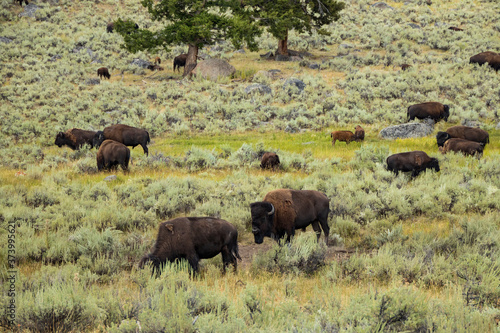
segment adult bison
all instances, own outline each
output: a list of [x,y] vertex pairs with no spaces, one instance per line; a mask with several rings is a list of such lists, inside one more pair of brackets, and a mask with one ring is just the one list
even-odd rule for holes
[[447,121],[450,114],[448,105],[444,105],[438,102],[424,102],[426,103],[417,104],[409,106],[407,110],[407,115],[408,121],[414,120],[415,118],[422,119],[430,118],[436,122],[442,119]]
[[66,145],[73,150],[79,150],[83,145],[88,144],[92,149],[93,145],[93,138],[97,132],[93,131],[82,130],[80,129],[74,128],[64,132],[60,132],[56,135],[55,144],[59,147]]
[[355,128],[355,141],[363,141],[365,137],[365,132],[363,128],[361,126],[357,125]]
[[136,145],[141,145],[143,149],[145,154],[148,155],[148,149],[147,145],[150,141],[149,133],[145,130],[130,126],[121,124],[117,124],[106,127],[103,131],[98,131],[94,137],[94,146],[98,147],[105,140],[113,140],[121,143],[127,146],[132,146],[133,149]]
[[113,22],[110,22],[107,24],[107,28],[106,29],[108,33],[112,33],[114,29],[114,24]]
[[453,138],[458,138],[481,143],[485,145],[489,142],[489,136],[488,132],[479,128],[464,126],[458,125],[460,126],[454,126],[447,129],[446,132],[438,132],[436,136],[437,143],[438,147],[442,147],[447,140]]
[[456,152],[457,153],[461,153],[467,156],[476,156],[479,158],[482,156],[484,148],[484,144],[482,143],[456,138],[448,139],[440,149],[441,153],[445,154],[450,151]]
[[261,163],[260,165],[262,169],[274,169],[280,166],[280,161],[279,156],[275,153],[269,152],[265,152],[267,153],[264,153],[261,159]]
[[97,167],[99,171],[116,169],[119,164],[124,171],[128,171],[128,166],[130,158],[130,150],[126,146],[121,143],[111,140],[105,140],[100,146],[97,155]]
[[303,229],[312,224],[314,230],[319,241],[322,229],[325,235],[325,241],[328,245],[329,229],[328,223],[329,205],[329,200],[324,193],[312,190],[301,190],[279,189],[267,193],[263,201],[250,204],[252,221],[252,231],[254,235],[255,244],[262,244],[264,237],[270,237],[278,241],[286,235],[287,237],[286,241],[289,242],[296,229]]
[[402,153],[394,154],[388,157],[386,161],[387,165],[387,170],[394,172],[396,175],[400,172],[412,172],[412,177],[418,176],[418,174],[427,169],[433,169],[436,171],[440,171],[438,159],[429,157],[425,152],[421,151],[411,151]]
[[470,63],[472,64],[476,63],[480,65],[482,65],[486,63],[491,67],[497,71],[500,69],[500,54],[491,51],[487,51],[475,55],[470,58]]
[[186,62],[188,54],[182,54],[177,56],[176,56],[173,61],[173,69],[175,73],[176,67],[180,72],[180,67],[185,67]]
[[108,69],[106,67],[102,67],[97,70],[97,75],[98,73],[99,78],[106,77],[104,78],[110,79],[110,75]]
[[199,260],[213,257],[220,253],[222,254],[223,267],[224,271],[229,264],[234,265],[234,271],[237,271],[237,259],[241,259],[238,250],[238,233],[236,228],[230,223],[222,219],[207,217],[180,217],[160,223],[157,239],[152,249],[150,254],[145,255],[139,262],[139,268],[143,268],[146,263],[151,262],[155,270],[159,272],[160,266],[167,261],[173,262],[177,259],[187,259],[194,272],[198,271]]

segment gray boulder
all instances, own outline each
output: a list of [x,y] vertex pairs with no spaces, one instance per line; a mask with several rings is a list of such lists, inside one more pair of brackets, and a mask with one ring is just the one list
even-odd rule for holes
[[137,59],[132,59],[134,60],[130,63],[133,65],[135,65],[142,68],[146,69],[150,66],[154,66],[152,65],[154,64],[148,61],[136,58]]
[[395,9],[384,2],[378,2],[376,3],[375,3],[370,6],[371,8],[382,9],[391,9],[391,10]]
[[104,181],[113,181],[117,179],[117,176],[115,175],[111,175],[106,177],[105,176]]
[[196,75],[212,80],[216,80],[219,78],[232,76],[236,72],[235,68],[226,61],[221,59],[209,59],[199,62],[197,65],[191,72],[191,74]]
[[86,85],[96,85],[100,84],[100,79],[90,78],[92,79],[87,79],[85,82]]
[[267,85],[259,84],[255,83],[257,84],[252,84],[245,88],[244,91],[245,93],[249,94],[255,92],[257,92],[261,94],[270,94],[272,93],[272,89],[268,86]]
[[306,85],[304,82],[298,79],[294,78],[289,78],[291,79],[286,80],[283,86],[283,89],[288,91],[289,93],[290,94],[294,88],[298,89],[298,90],[300,93],[305,89]]
[[413,138],[426,136],[430,135],[433,131],[433,126],[426,123],[408,123],[404,124],[392,126],[385,128],[380,131],[379,136],[383,139]]
[[471,127],[483,128],[483,124],[481,122],[473,120],[469,120],[465,119],[461,121],[461,125]]
[[35,14],[38,9],[40,9],[40,7],[30,3],[24,7],[24,11],[19,14],[20,17],[28,17],[35,18]]
[[0,37],[0,42],[5,43],[11,43],[13,40],[9,38],[5,37]]

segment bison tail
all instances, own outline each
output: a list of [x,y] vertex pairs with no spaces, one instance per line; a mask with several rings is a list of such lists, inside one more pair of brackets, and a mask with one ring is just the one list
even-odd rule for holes
[[242,260],[239,254],[238,244],[236,240],[232,247],[231,252],[231,253],[233,256],[234,261],[236,261],[236,258],[240,260],[240,261]]
[[146,131],[147,135],[147,143],[150,143],[150,137],[149,132]]

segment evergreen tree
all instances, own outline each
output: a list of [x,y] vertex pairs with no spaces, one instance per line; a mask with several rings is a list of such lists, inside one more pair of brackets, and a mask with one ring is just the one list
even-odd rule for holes
[[279,40],[278,45],[277,54],[288,55],[288,48],[287,44],[288,38],[288,31],[293,29],[301,33],[305,31],[311,32],[314,28],[320,33],[326,33],[320,28],[324,25],[337,21],[340,17],[339,12],[346,7],[344,3],[333,0],[248,0],[247,4],[251,6],[254,10],[254,15],[259,18],[260,25],[267,27],[269,32]]
[[229,39],[236,48],[240,48],[244,42],[252,50],[257,50],[257,45],[254,39],[261,32],[257,24],[250,16],[249,8],[245,6],[238,0],[142,0],[141,4],[146,7],[153,21],[160,21],[165,23],[163,29],[156,31],[151,31],[147,29],[135,29],[135,22],[118,19],[115,23],[115,30],[124,37],[124,48],[133,53],[144,50],[153,51],[162,48],[166,50],[172,45],[188,45],[188,54],[184,74],[188,74],[197,62],[198,50],[205,45],[212,45],[223,39]]

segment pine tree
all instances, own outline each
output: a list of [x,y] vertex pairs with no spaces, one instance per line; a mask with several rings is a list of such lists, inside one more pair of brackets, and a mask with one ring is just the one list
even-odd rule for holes
[[153,51],[160,49],[168,50],[171,45],[188,45],[188,54],[184,74],[185,76],[196,66],[199,49],[206,45],[212,45],[223,39],[229,39],[236,48],[240,48],[245,42],[250,50],[257,50],[257,45],[254,39],[261,31],[257,24],[250,16],[249,8],[243,5],[241,1],[236,0],[142,0],[141,4],[146,8],[154,21],[164,22],[164,28],[154,32],[147,29],[135,29],[135,22],[118,19],[115,23],[115,30],[124,37],[124,48],[133,53],[144,50]]

